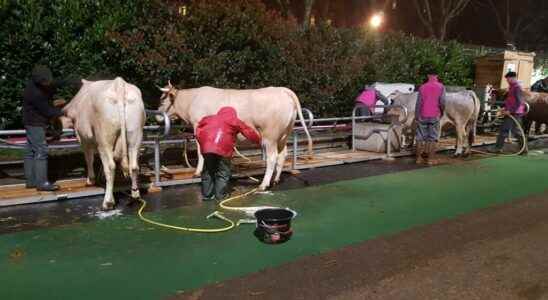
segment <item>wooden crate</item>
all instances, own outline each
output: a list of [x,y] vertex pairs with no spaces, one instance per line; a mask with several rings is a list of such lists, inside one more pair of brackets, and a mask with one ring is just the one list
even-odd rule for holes
[[516,72],[524,88],[529,88],[531,84],[534,62],[535,53],[512,51],[505,51],[497,54],[480,57],[475,60],[475,86],[481,88],[485,87],[487,84],[491,84],[497,89],[504,89],[509,88],[504,76],[507,72],[511,70]]

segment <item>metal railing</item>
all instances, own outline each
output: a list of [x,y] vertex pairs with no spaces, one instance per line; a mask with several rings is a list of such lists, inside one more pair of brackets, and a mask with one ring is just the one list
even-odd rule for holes
[[[154,153],[154,180],[153,184],[157,186],[163,186],[160,181],[161,169],[161,144],[183,144],[183,148],[188,143],[196,140],[193,138],[180,138],[166,139],[173,128],[171,121],[165,112],[153,110],[146,110],[147,117],[161,115],[164,123],[163,125],[152,125],[144,126],[144,131],[162,131],[150,140],[143,141],[143,145],[152,146]],[[315,119],[312,111],[306,108],[301,109],[306,116],[304,122],[307,126],[308,132],[316,132],[340,126],[347,126],[349,121],[351,121],[352,127],[352,150],[355,151],[355,126],[357,120],[366,120],[379,119],[384,115],[378,114],[370,116],[356,117],[356,109],[353,110],[351,117],[326,118],[321,118]],[[299,154],[299,137],[304,129],[297,125],[301,125],[300,120],[296,120],[292,138],[292,152],[293,157],[292,168],[296,170],[297,164],[297,158]],[[0,137],[4,136],[25,135],[26,130],[0,130]],[[379,105],[374,108],[398,108],[402,109],[404,116],[403,124],[407,119],[407,109],[401,106],[393,105]],[[68,144],[51,145],[50,148],[73,148],[80,147],[79,142]],[[19,149],[24,148],[24,145],[10,145],[0,138],[0,142],[4,142],[0,146],[0,148],[10,147],[14,147]],[[388,136],[388,145],[387,156],[391,156],[390,143],[390,133]],[[74,134],[74,129],[64,129],[63,133],[70,134]],[[263,160],[265,159],[265,151],[261,148]],[[396,124],[392,123],[387,131],[391,130]],[[331,123],[333,125],[319,125],[319,124]],[[344,121],[344,125],[338,124]]]
[[160,157],[160,138],[162,138],[169,135],[169,133],[171,130],[171,121],[167,113],[155,110],[146,110],[147,115],[160,115],[163,117],[164,125],[164,129],[162,134],[155,136],[153,145],[154,153],[154,177],[155,175],[154,184],[156,186],[158,186],[160,179],[160,170],[161,166]]

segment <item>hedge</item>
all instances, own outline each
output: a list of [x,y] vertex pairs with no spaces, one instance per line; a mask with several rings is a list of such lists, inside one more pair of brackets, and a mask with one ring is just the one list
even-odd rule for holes
[[[144,93],[147,106],[156,107],[159,94],[155,86],[166,84],[169,79],[182,89],[206,85],[222,88],[255,88],[267,86],[286,86],[295,91],[305,107],[312,109],[319,116],[347,115],[353,104],[353,100],[367,82],[376,81],[420,83],[425,76],[421,72],[424,65],[433,65],[440,73],[445,84],[471,86],[473,74],[472,54],[456,42],[443,43],[432,40],[423,40],[397,33],[389,33],[379,36],[360,28],[336,28],[326,24],[319,24],[305,31],[295,21],[282,18],[277,12],[269,11],[260,0],[196,0],[189,3],[185,10],[181,9],[181,1],[141,0],[73,0],[69,1],[25,0],[9,0],[3,2],[0,12],[3,21],[0,27],[0,50],[3,54],[0,64],[0,128],[21,128],[21,92],[33,66],[38,63],[50,65],[57,77],[81,77],[91,79],[109,78],[120,76],[140,87]],[[70,97],[75,90],[62,90],[64,97]]]

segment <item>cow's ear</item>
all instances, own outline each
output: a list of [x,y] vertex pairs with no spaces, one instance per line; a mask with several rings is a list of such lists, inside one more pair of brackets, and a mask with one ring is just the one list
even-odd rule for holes
[[172,89],[168,92],[168,96],[171,102],[174,102],[176,95],[176,91],[173,89]]

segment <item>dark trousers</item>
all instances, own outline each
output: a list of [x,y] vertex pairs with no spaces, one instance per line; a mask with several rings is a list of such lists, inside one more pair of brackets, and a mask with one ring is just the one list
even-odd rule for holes
[[[370,116],[371,114],[371,113],[370,109],[366,106],[362,104],[358,104],[356,105],[357,107],[356,112],[356,116]],[[365,120],[361,120],[359,121],[363,121]]]
[[[509,117],[505,116],[503,120],[503,123],[501,124],[499,133],[497,137],[496,146],[494,146],[498,149],[502,149],[504,145],[504,143],[510,132],[514,135],[514,136],[519,138],[520,143],[522,143],[522,136],[514,121]],[[522,122],[522,118],[518,116],[514,116],[514,117],[520,124],[521,126]]]
[[25,126],[26,131],[27,143],[24,156],[24,169],[27,186],[40,186],[46,182],[47,182],[47,166],[48,150],[47,146],[45,128],[37,126]]
[[440,125],[439,119],[435,119],[431,118],[432,119],[418,120],[417,119],[416,140],[418,142],[437,142],[438,140]]
[[202,184],[202,196],[206,199],[214,199],[220,200],[224,198],[227,186],[231,176],[231,163],[229,158],[225,158],[219,155],[210,153],[207,153],[203,155],[204,157],[204,169],[201,176]]

